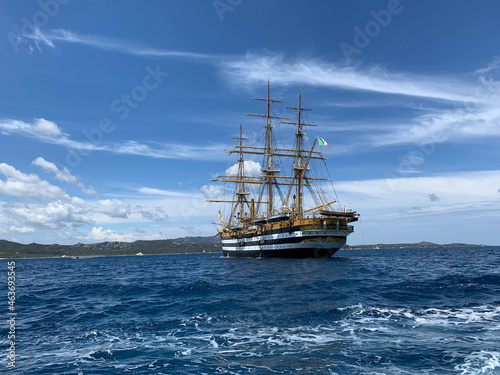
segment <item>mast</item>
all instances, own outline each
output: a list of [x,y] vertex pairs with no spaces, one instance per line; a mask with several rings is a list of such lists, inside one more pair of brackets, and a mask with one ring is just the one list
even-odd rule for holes
[[267,213],[270,217],[273,213],[274,196],[273,195],[273,187],[276,183],[275,175],[281,171],[274,166],[274,158],[276,155],[273,143],[273,128],[271,120],[274,119],[282,119],[287,120],[288,118],[277,117],[271,115],[271,103],[277,103],[282,101],[270,99],[270,82],[268,79],[267,92],[267,99],[257,98],[252,98],[255,100],[266,101],[266,115],[254,114],[246,114],[248,115],[266,118],[265,131],[264,159],[263,164],[263,177],[264,183],[260,193],[259,202],[266,187],[268,192],[267,203]]
[[243,219],[243,215],[245,206],[245,203],[248,204],[248,201],[246,197],[251,193],[245,190],[245,183],[244,176],[245,178],[244,161],[243,154],[242,150],[243,140],[248,140],[248,138],[243,138],[242,133],[242,125],[240,122],[240,128],[239,137],[231,137],[231,139],[235,139],[239,140],[240,151],[238,161],[238,167],[237,178],[239,181],[235,193],[237,197],[236,202],[231,213],[230,222],[235,215],[237,210],[240,206],[240,211],[241,219]]
[[[295,141],[295,158],[293,166],[293,171],[294,177],[298,180],[297,193],[295,200],[296,206],[295,211],[299,216],[303,210],[303,183],[306,178],[306,174],[308,166],[308,162],[311,157],[313,150],[309,151],[308,159],[307,163],[304,163],[302,154],[308,151],[303,149],[303,138],[305,133],[303,131],[303,126],[317,126],[313,124],[306,124],[302,122],[302,111],[311,111],[312,109],[302,107],[301,90],[300,87],[298,97],[298,107],[284,107],[287,108],[297,110],[297,122],[294,123],[290,122],[283,122],[281,123],[294,125],[296,126]],[[287,193],[286,204],[287,204],[293,187],[291,185]]]

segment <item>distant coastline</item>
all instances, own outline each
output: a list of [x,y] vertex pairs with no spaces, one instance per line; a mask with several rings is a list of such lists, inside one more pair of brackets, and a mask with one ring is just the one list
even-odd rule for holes
[[415,248],[436,248],[459,247],[488,247],[488,245],[478,244],[459,243],[437,244],[432,242],[422,241],[417,243],[407,243],[385,244],[361,245],[354,245],[352,246],[348,245],[344,245],[343,250],[355,250],[378,249],[392,249]]
[[210,237],[187,237],[175,239],[158,240],[127,242],[106,242],[90,244],[86,244],[78,243],[73,245],[45,244],[39,244],[35,243],[27,244],[22,244],[4,240],[0,240],[0,258],[32,258],[69,257],[106,256],[141,255],[153,255],[166,254],[216,252],[221,252],[220,239],[215,236]]
[[[127,242],[107,242],[88,244],[79,243],[72,245],[65,245],[53,244],[49,245],[33,243],[29,244],[22,244],[5,240],[0,240],[0,258],[34,258],[67,257],[104,256],[143,255],[151,255],[193,253],[214,253],[221,252],[220,239],[216,236],[209,237],[186,237],[174,239]],[[395,249],[412,248],[468,247],[486,247],[487,245],[468,244],[462,243],[440,244],[424,241],[417,243],[382,244],[345,246],[341,250]]]

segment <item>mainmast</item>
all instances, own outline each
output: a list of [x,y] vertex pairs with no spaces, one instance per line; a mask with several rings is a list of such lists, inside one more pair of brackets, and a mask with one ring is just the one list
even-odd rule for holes
[[265,131],[266,129],[264,150],[263,175],[264,183],[260,194],[259,201],[260,201],[266,187],[268,191],[267,204],[267,213],[270,217],[273,213],[273,205],[274,201],[273,192],[273,187],[276,183],[275,177],[280,171],[274,164],[274,156],[276,156],[273,143],[273,128],[271,120],[274,119],[288,119],[271,115],[271,103],[279,103],[283,101],[273,100],[270,97],[270,82],[268,79],[267,94],[267,99],[257,98],[252,98],[255,100],[266,101],[266,115],[254,114],[247,114],[247,115],[267,118],[266,119]]

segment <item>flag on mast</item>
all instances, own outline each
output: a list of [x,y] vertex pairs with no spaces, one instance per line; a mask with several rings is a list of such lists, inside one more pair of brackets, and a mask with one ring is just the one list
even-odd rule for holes
[[330,149],[331,147],[323,138],[319,137],[318,137],[318,142],[320,146],[328,146]]

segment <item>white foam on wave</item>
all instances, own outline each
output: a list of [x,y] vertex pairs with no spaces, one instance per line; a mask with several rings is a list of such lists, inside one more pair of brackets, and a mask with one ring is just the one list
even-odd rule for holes
[[346,339],[338,334],[339,329],[326,326],[318,326],[314,327],[302,326],[282,328],[279,329],[275,327],[254,328],[246,327],[233,328],[220,336],[227,342],[227,346],[231,348],[245,348],[249,350],[260,346],[262,350],[267,349],[292,348],[298,350],[330,344]]
[[217,343],[213,337],[212,336],[209,340],[210,345],[214,348],[219,348],[219,344]]
[[485,324],[485,329],[490,330],[498,330],[500,319],[500,307],[488,305],[455,309],[436,308],[422,309],[398,308],[387,308],[365,307],[362,305],[354,305],[349,307],[354,309],[350,316],[346,318],[346,322],[351,323],[353,319],[357,322],[363,324],[391,322],[397,322],[403,320],[409,320],[413,322],[413,327],[424,326],[462,326],[477,323]]
[[[476,323],[491,323],[500,320],[500,307],[486,306],[480,306],[473,308],[451,309],[432,309],[424,310],[422,313],[415,317],[415,323],[423,325],[461,326]],[[491,327],[497,327],[494,323]]]
[[458,365],[453,368],[457,371],[461,371],[461,375],[491,374],[495,374],[499,371],[494,369],[500,369],[500,352],[496,351],[486,351],[482,350],[479,352],[474,352],[469,355],[465,357],[465,360],[463,364]]
[[[367,306],[359,304],[337,308],[343,315],[337,320],[333,319],[332,324],[308,325],[281,327],[264,326],[256,322],[248,321],[230,320],[229,324],[220,324],[225,321],[221,316],[215,317],[205,313],[197,315],[185,320],[178,333],[167,338],[180,356],[185,356],[183,349],[189,346],[192,350],[188,355],[206,353],[226,353],[240,351],[238,356],[257,355],[271,351],[278,352],[302,353],[308,350],[331,346],[340,348],[347,339],[358,345],[375,344],[379,341],[397,337],[405,337],[401,343],[394,345],[425,345],[430,342],[438,342],[442,341],[453,342],[458,345],[468,342],[480,345],[479,341],[485,343],[492,339],[491,335],[500,329],[500,307],[491,305],[459,308],[396,308]],[[412,331],[412,337],[406,337],[409,327]],[[481,346],[470,349],[481,350]]]

